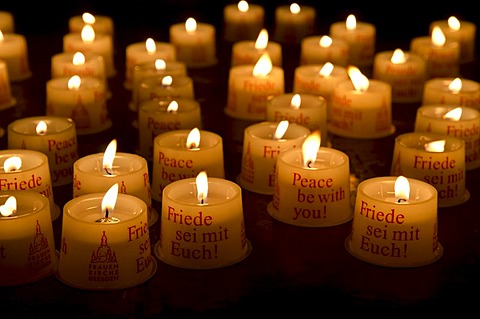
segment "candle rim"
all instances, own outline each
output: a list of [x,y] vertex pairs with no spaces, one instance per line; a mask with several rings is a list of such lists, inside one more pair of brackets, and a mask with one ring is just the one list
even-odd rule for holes
[[335,157],[336,162],[328,167],[315,167],[315,165],[312,167],[306,167],[303,163],[303,153],[301,148],[296,148],[287,150],[279,154],[276,161],[281,161],[285,166],[302,168],[311,171],[325,171],[329,170],[338,169],[347,166],[349,171],[349,158],[347,154],[339,150],[333,148],[321,146],[317,152],[317,155],[315,163],[319,162],[322,158],[321,156],[326,154]]
[[[26,210],[35,209],[32,211],[27,212],[19,215],[15,214],[10,216],[4,216],[0,215],[0,220],[4,221],[5,220],[16,220],[24,218],[27,218],[32,215],[37,214],[41,212],[46,209],[51,210],[49,199],[38,192],[33,190],[26,190],[22,191],[18,190],[9,190],[0,192],[0,198],[2,198],[2,206],[4,203],[3,198],[7,198],[14,195],[17,200],[17,212]],[[47,215],[50,216],[50,211]]]
[[423,105],[418,108],[417,113],[419,117],[424,117],[431,121],[446,122],[454,124],[457,123],[463,123],[468,121],[475,120],[480,118],[480,111],[471,107],[464,106],[460,106],[462,109],[462,115],[459,120],[453,120],[443,119],[441,116],[450,111],[458,107],[457,105],[451,105],[438,104],[434,105]]
[[[256,123],[249,126],[245,129],[245,134],[254,139],[264,141],[264,140],[273,142],[273,137],[278,124],[277,122],[269,121],[264,121],[262,122]],[[290,123],[282,139],[274,141],[277,142],[286,142],[298,140],[304,140],[310,133],[310,129],[302,125],[295,123]],[[266,134],[259,134],[254,131],[262,129],[262,133],[268,133]]]
[[429,152],[424,149],[424,145],[427,143],[438,140],[445,140],[445,150],[438,154],[445,154],[454,153],[460,151],[462,148],[465,149],[465,140],[455,137],[455,136],[431,132],[409,132],[398,135],[395,139],[395,143],[402,147],[410,149],[414,149],[421,153],[430,154],[435,154],[435,152]]
[[[179,130],[168,131],[157,135],[154,139],[154,145],[162,148],[178,150],[182,150],[190,152],[194,152],[197,150],[191,150],[186,148],[185,144],[187,137],[191,130],[192,129],[183,129]],[[198,149],[199,150],[213,149],[219,145],[223,147],[223,140],[221,136],[216,133],[206,130],[200,129],[201,140]],[[204,144],[208,141],[208,144]]]
[[172,99],[162,98],[157,97],[150,100],[146,101],[140,105],[140,109],[147,113],[164,112],[166,116],[170,115],[175,116],[175,113],[166,112],[170,102],[175,101],[178,103],[178,109],[176,110],[176,114],[188,114],[194,112],[201,112],[200,107],[201,109],[200,103],[196,100],[192,98],[186,97],[181,97]]
[[[41,152],[36,150],[22,149],[7,149],[5,150],[0,150],[0,160],[1,166],[0,170],[0,175],[8,174],[8,176],[12,176],[18,174],[24,174],[36,170],[44,165],[48,165],[48,159],[47,155]],[[22,166],[19,171],[9,172],[5,172],[3,168],[4,160],[13,156],[18,156],[22,158]],[[30,164],[34,162],[34,165],[30,167],[25,167],[26,163]]]
[[[148,172],[148,164],[145,158],[139,155],[132,153],[120,152],[116,152],[113,163],[114,165],[117,160],[123,160],[127,161],[133,159],[137,160],[130,166],[132,168],[125,171],[121,171],[114,175],[94,175],[93,178],[120,178],[135,174],[140,171],[144,171]],[[94,172],[104,173],[102,164],[104,153],[103,153],[98,153],[87,155],[76,160],[74,164],[74,171],[77,170],[83,173],[92,173],[92,171],[85,168],[100,168],[100,170],[95,170]]]
[[[8,125],[8,131],[13,132],[18,135],[26,136],[30,137],[34,137],[38,136],[39,138],[47,136],[57,135],[68,131],[73,127],[75,130],[75,122],[71,118],[58,116],[33,116],[15,120]],[[37,124],[42,120],[47,123],[47,130],[45,134],[41,135],[37,134],[35,129]],[[52,121],[61,121],[60,126],[55,124],[56,125],[52,128],[56,130],[52,131],[51,125]],[[29,126],[34,125],[30,128]]]

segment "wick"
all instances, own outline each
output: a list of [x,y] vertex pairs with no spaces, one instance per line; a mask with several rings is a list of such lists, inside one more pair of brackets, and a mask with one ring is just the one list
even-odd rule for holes
[[204,204],[204,199],[202,198],[200,202],[202,204]]
[[309,161],[307,164],[307,167],[310,168],[311,168],[312,162],[313,161]]
[[195,143],[191,143],[189,148],[191,149],[195,149],[196,147],[195,148]]
[[109,168],[105,168],[105,171],[108,175],[112,175],[112,171],[111,173],[108,169]]
[[105,218],[107,218],[108,220],[109,215],[109,211],[107,207],[105,213]]
[[398,203],[407,202],[407,200],[405,199],[398,199],[397,203],[398,201]]

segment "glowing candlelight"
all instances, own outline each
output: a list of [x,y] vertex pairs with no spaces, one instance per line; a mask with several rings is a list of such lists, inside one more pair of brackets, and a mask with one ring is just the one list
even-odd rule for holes
[[461,79],[457,77],[458,78],[453,79],[448,86],[449,90],[454,94],[458,94],[462,89],[462,81]]
[[288,120],[284,120],[280,122],[278,124],[273,137],[274,140],[278,140],[282,139],[286,132],[288,128],[289,124]]
[[320,147],[321,141],[320,133],[319,131],[315,131],[307,137],[302,145],[302,146],[303,163],[305,167],[313,168],[312,167],[316,160],[318,151]]
[[113,176],[113,171],[112,166],[113,168],[113,162],[115,158],[117,146],[117,142],[114,138],[108,145],[104,153],[103,160],[102,164],[103,168],[108,175]]
[[291,100],[290,107],[294,109],[299,109],[301,104],[301,98],[300,94],[294,94],[294,95]]
[[348,74],[356,91],[364,92],[368,90],[369,86],[369,82],[368,78],[356,67],[354,66],[350,66],[347,68]]
[[461,120],[460,119],[462,115],[462,109],[461,107],[457,107],[449,111],[442,116],[443,119],[447,119],[455,121]]
[[208,179],[207,175],[205,171],[200,171],[202,172],[199,172],[196,178],[196,186],[198,203],[201,204],[205,204],[208,193]]
[[268,32],[265,28],[261,30],[255,42],[255,49],[260,50],[265,50],[268,44],[269,38]]
[[95,41],[95,32],[92,26],[88,24],[82,28],[81,34],[81,38],[83,42],[86,42],[91,43]]
[[268,53],[264,53],[259,59],[255,65],[253,69],[253,75],[256,77],[264,77],[266,76],[272,71],[273,67],[270,57]]
[[18,156],[12,156],[8,158],[7,158],[4,163],[4,171],[7,172],[14,172],[19,171],[22,166],[22,159]]
[[433,141],[425,144],[424,147],[426,151],[431,152],[438,152],[436,153],[444,152],[445,148],[445,145],[446,141],[444,140],[439,140],[437,141]]
[[17,201],[15,196],[9,196],[3,205],[0,205],[0,214],[5,217],[13,215],[16,212],[17,208]]
[[36,126],[36,133],[39,135],[45,135],[47,132],[47,125],[45,121],[41,120],[41,122],[40,120]]
[[394,64],[402,64],[406,62],[406,59],[405,54],[403,50],[397,48],[393,53],[391,58],[391,62]]
[[121,220],[113,216],[109,216],[113,213],[115,207],[118,195],[118,183],[114,183],[108,190],[105,194],[101,202],[101,207],[102,217],[95,222],[102,223],[116,223],[120,221]]
[[177,101],[171,101],[167,107],[167,112],[170,113],[175,113],[179,110],[178,109],[179,106]]
[[200,140],[200,132],[198,128],[193,128],[190,132],[187,137],[186,144],[187,149],[196,150],[199,148]]
[[407,178],[403,176],[398,176],[398,177],[395,182],[394,187],[395,197],[398,198],[397,202],[400,203],[404,203],[408,202],[410,194],[410,186],[409,182]]

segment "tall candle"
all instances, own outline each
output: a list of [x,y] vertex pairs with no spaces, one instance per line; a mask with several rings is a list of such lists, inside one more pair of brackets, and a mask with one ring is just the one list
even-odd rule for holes
[[8,72],[8,67],[5,60],[0,58],[0,110],[7,109],[14,106],[17,102],[16,98],[12,94],[10,80]]
[[242,0],[235,4],[230,4],[225,6],[223,12],[223,22],[224,32],[223,36],[225,40],[233,42],[249,40],[254,40],[264,25],[265,11],[263,7],[257,4],[250,4],[246,1]]
[[436,104],[462,106],[471,107],[480,110],[480,83],[473,80],[462,78],[444,77],[446,78],[436,78],[425,81],[422,99],[422,105]]
[[273,66],[282,67],[283,60],[282,59],[282,46],[277,42],[269,41],[268,32],[266,29],[262,29],[258,35],[256,41],[251,41],[247,40],[235,42],[232,47],[232,55],[231,66],[250,64],[252,65],[256,64],[260,57],[266,52],[269,54]]
[[302,7],[296,3],[292,3],[291,5],[286,5],[278,6],[275,10],[275,26],[274,39],[281,43],[300,43],[304,37],[314,34],[316,27],[316,10],[314,7],[302,5]]
[[343,38],[332,38],[327,35],[323,35],[319,36],[309,36],[304,38],[301,42],[300,61],[300,65],[325,64],[323,63],[329,62],[335,65],[346,67],[349,61],[349,45]]
[[108,16],[104,15],[94,15],[88,12],[84,12],[82,15],[78,15],[70,17],[68,23],[69,32],[74,33],[81,33],[83,28],[86,24],[91,25],[96,33],[103,33],[108,34],[114,38],[114,23],[112,18]]
[[4,33],[14,33],[15,31],[15,21],[14,17],[12,13],[8,11],[0,11],[0,30]]
[[3,59],[7,65],[9,78],[11,82],[17,82],[25,80],[31,77],[32,74],[30,68],[29,63],[27,43],[25,36],[14,33],[4,33],[0,29],[0,59]]

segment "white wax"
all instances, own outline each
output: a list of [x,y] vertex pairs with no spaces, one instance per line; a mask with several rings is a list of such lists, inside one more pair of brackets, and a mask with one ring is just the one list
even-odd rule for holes
[[309,36],[304,38],[301,42],[300,65],[305,65],[322,64],[329,62],[335,65],[346,67],[349,62],[349,44],[344,39],[338,38],[332,39],[331,45],[327,47],[322,47],[319,43],[322,36]]
[[18,82],[24,80],[31,77],[31,73],[29,63],[27,43],[25,36],[19,34],[11,33],[4,33],[3,36],[3,40],[0,41],[0,59],[3,59],[6,63],[8,68],[8,72],[9,78],[11,82]]

